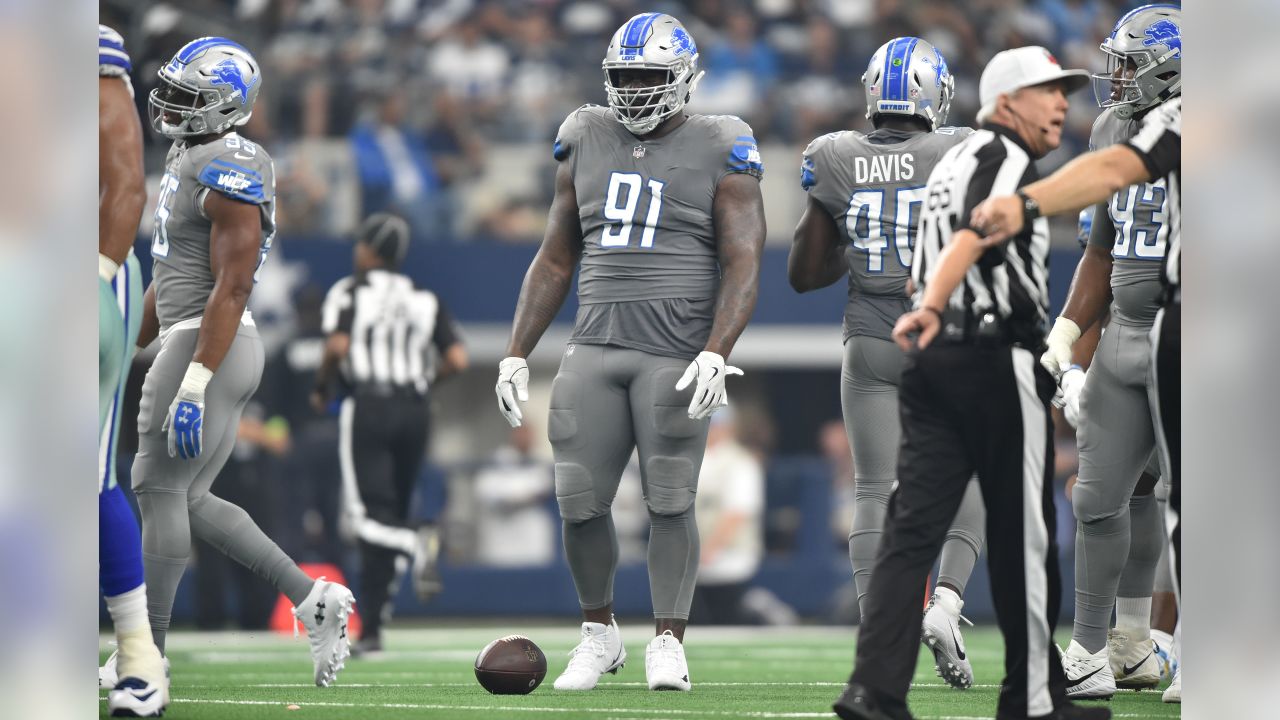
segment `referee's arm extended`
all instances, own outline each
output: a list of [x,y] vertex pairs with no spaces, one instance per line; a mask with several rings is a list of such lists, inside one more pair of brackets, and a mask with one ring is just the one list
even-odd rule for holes
[[925,287],[919,308],[901,316],[893,329],[893,339],[905,351],[911,350],[911,342],[907,334],[918,333],[917,346],[921,350],[929,345],[940,329],[942,309],[946,306],[947,300],[963,280],[966,272],[985,252],[983,240],[972,229],[964,228],[955,232],[938,257],[936,268]]
[[[1152,181],[1180,168],[1181,131],[1179,98],[1175,107],[1162,107],[1149,117],[1140,133],[1129,141],[1079,156],[1048,177],[1023,187],[1021,193],[1037,202],[1040,215],[1047,216],[1080,210],[1090,205],[1103,202],[1113,194],[1135,183]],[[970,226],[990,232],[981,241],[987,245],[997,244],[1018,233],[1024,225],[1024,202],[1016,194],[988,199],[976,207],[970,217]]]

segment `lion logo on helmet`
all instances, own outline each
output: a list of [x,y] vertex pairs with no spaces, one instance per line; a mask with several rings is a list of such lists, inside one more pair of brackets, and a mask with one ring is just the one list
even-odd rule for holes
[[690,35],[683,28],[677,27],[672,31],[672,39],[674,50],[674,54],[678,56],[685,54],[693,55],[697,53],[696,47]]
[[234,89],[233,95],[239,94],[241,105],[247,103],[249,91],[257,81],[255,77],[252,82],[246,83],[239,65],[234,59],[228,58],[213,67],[211,71],[214,77],[210,82],[211,85],[227,85]]
[[1165,18],[1154,23],[1145,30],[1146,39],[1141,43],[1145,46],[1164,44],[1175,50],[1174,58],[1181,58],[1181,41],[1180,28],[1172,20]]

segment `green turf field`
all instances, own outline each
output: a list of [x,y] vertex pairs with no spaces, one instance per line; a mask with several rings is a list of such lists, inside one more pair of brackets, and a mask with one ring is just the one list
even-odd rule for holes
[[[303,720],[365,718],[486,720],[500,718],[560,720],[697,720],[719,718],[831,718],[830,703],[839,695],[851,664],[853,631],[847,628],[691,629],[686,639],[693,690],[688,693],[650,692],[644,683],[644,647],[652,632],[648,625],[621,623],[629,660],[616,676],[609,675],[594,692],[558,693],[550,687],[578,636],[573,625],[547,627],[534,624],[391,631],[386,638],[387,651],[379,658],[350,660],[333,688],[315,688],[305,637],[227,633],[171,633],[167,646],[173,665],[172,703],[165,717],[233,720],[252,718]],[[1000,636],[994,628],[972,628],[965,634],[967,649],[975,667],[976,686],[965,692],[949,689],[934,674],[931,655],[923,649],[910,699],[916,718],[963,720],[993,716],[1002,660]],[[512,633],[527,634],[546,651],[549,673],[542,686],[527,696],[491,696],[476,683],[472,669],[475,656],[489,640]],[[1159,692],[1122,692],[1109,704],[1118,718],[1179,718],[1179,706],[1162,704]],[[101,692],[100,712],[106,716],[105,690]],[[109,650],[104,636],[101,647],[103,660]]]

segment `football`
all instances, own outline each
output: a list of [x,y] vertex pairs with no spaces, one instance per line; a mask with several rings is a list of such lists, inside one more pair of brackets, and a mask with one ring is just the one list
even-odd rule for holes
[[543,680],[547,671],[547,662],[543,651],[532,641],[525,636],[513,635],[494,640],[483,648],[475,660],[475,672],[478,682],[491,694],[526,694],[532,692]]

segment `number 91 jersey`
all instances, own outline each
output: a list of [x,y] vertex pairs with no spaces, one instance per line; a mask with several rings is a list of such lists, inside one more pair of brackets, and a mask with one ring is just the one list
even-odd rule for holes
[[208,193],[217,192],[236,201],[257,205],[261,209],[262,231],[257,267],[259,271],[267,256],[275,233],[275,186],[272,160],[262,147],[231,132],[207,143],[191,146],[177,141],[168,154],[155,214],[151,249],[157,313],[162,328],[167,328],[177,322],[202,315],[215,281],[210,264],[210,237],[213,222],[204,214],[203,205]]
[[605,107],[585,105],[569,115],[558,132],[553,154],[557,161],[571,163],[584,245],[578,284],[579,309],[572,340],[579,343],[615,345],[671,357],[691,358],[703,349],[710,333],[720,277],[712,206],[719,181],[732,172],[762,177],[763,167],[750,126],[737,117],[689,115],[683,123],[661,138],[636,137],[626,130]]
[[815,139],[803,152],[800,184],[834,220],[846,242],[844,255],[848,269],[848,300],[844,316],[843,338],[862,334],[888,340],[898,317],[910,308],[910,300],[905,293],[927,181],[935,165],[947,151],[973,133],[971,128],[943,127],[933,132],[909,132],[885,128],[865,134],[855,131],[834,132]]

